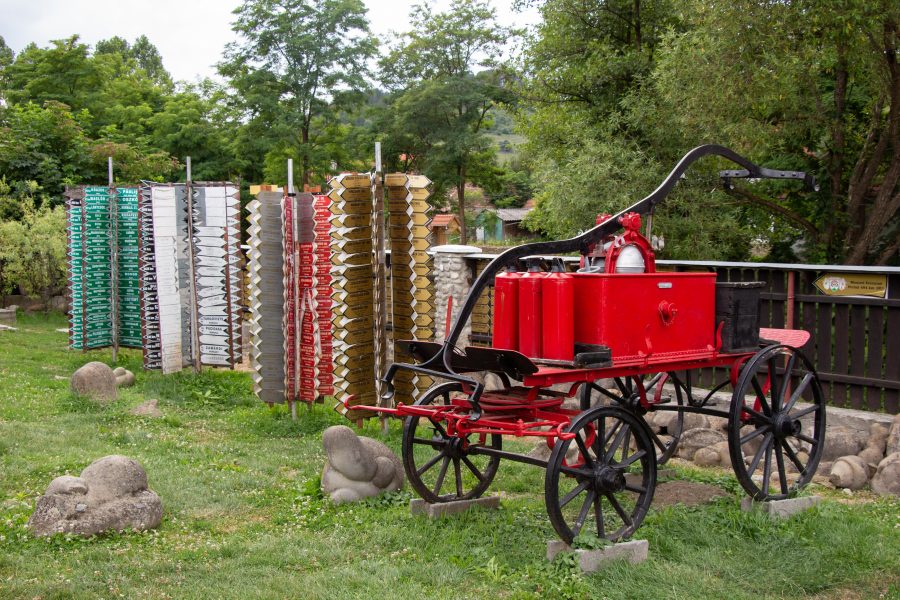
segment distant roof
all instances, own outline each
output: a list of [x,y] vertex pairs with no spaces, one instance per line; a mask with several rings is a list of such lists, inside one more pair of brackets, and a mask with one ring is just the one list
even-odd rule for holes
[[455,222],[458,226],[458,217],[454,214],[437,214],[431,219],[430,227],[448,227],[450,224]]
[[533,209],[529,208],[501,208],[496,210],[497,216],[504,222],[517,222],[522,221],[525,217]]

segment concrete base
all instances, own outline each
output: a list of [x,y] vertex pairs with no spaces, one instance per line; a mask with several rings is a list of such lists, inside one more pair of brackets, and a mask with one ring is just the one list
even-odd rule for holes
[[813,507],[821,502],[821,497],[817,496],[810,496],[806,497],[792,498],[781,500],[760,502],[754,501],[748,497],[743,497],[741,505],[741,509],[746,512],[757,510],[764,512],[774,519],[785,519]]
[[474,507],[479,507],[487,509],[498,509],[500,505],[500,497],[496,495],[470,500],[463,500],[431,504],[426,502],[420,498],[414,499],[410,501],[410,510],[412,515],[425,515],[429,518],[434,519],[459,514],[467,511]]
[[605,564],[615,560],[626,560],[633,564],[641,563],[647,559],[649,550],[649,544],[647,540],[633,540],[617,543],[597,550],[573,549],[562,541],[556,540],[547,543],[547,559],[552,561],[558,554],[565,552],[574,552],[577,556],[580,569],[587,574],[600,570]]
[[9,325],[15,325],[17,317],[15,308],[7,309],[0,308],[0,322]]

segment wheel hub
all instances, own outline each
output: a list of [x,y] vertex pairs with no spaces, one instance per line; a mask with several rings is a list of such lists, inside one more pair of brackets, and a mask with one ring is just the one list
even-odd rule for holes
[[444,450],[446,455],[451,458],[461,458],[465,453],[464,445],[462,439],[457,437],[452,437],[446,440],[447,443]]
[[597,490],[601,492],[617,492],[623,490],[626,483],[625,476],[623,471],[606,465],[595,467],[594,474],[594,485]]
[[774,419],[773,428],[773,432],[780,440],[790,436],[796,436],[802,432],[802,425],[799,419],[792,419],[788,414],[780,414]]

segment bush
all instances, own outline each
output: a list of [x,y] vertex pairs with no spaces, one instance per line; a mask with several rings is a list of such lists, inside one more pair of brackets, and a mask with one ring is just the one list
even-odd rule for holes
[[45,300],[64,289],[67,279],[66,224],[65,208],[59,206],[51,208],[45,204],[37,210],[30,198],[21,199],[22,219],[0,222],[0,293],[9,293],[18,290],[31,297],[40,297]]

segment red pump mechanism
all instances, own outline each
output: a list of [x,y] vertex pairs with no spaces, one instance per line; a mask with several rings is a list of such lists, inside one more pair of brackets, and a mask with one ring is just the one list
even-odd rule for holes
[[573,276],[565,272],[565,266],[562,260],[558,258],[553,261],[551,272],[544,277],[542,284],[542,327],[543,333],[542,348],[543,352],[542,358],[548,359],[570,361],[574,360],[574,281]]
[[546,275],[540,270],[540,258],[527,260],[528,270],[518,280],[518,318],[519,330],[518,351],[529,357],[538,358],[542,357],[542,283]]
[[514,350],[518,350],[519,339],[518,332],[519,325],[518,320],[518,305],[519,301],[518,284],[522,276],[513,265],[504,273],[500,273],[495,277],[494,294],[493,338],[492,343],[494,348]]

